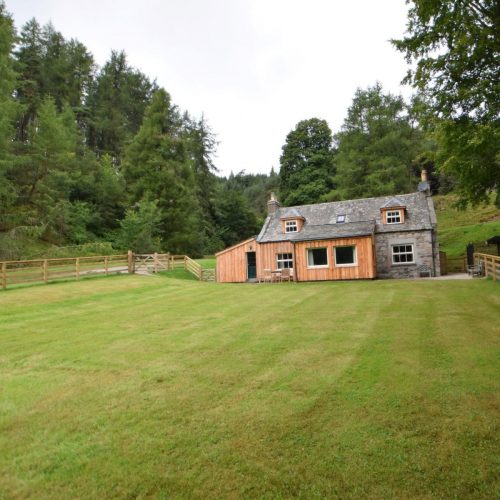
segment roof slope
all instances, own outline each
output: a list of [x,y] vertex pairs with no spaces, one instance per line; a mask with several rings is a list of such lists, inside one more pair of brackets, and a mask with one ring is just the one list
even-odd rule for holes
[[[423,230],[432,228],[435,221],[435,216],[432,199],[422,192],[400,195],[342,201],[280,208],[273,214],[267,218],[257,239],[260,243],[276,241],[300,241],[349,237],[367,235],[375,233]],[[405,223],[390,225],[382,224],[381,209],[391,207],[397,201],[397,205],[406,207]],[[280,218],[303,216],[305,221],[301,232],[283,233]],[[345,215],[345,223],[336,223],[338,215]]]

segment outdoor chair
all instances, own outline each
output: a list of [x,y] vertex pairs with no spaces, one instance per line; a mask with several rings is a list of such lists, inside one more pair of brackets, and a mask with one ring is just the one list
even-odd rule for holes
[[264,283],[268,282],[271,283],[273,278],[272,274],[271,269],[264,269],[264,271],[263,275],[260,275],[258,279],[259,283],[263,282]]
[[281,281],[287,281],[289,282],[293,280],[293,277],[289,268],[283,268],[281,272]]
[[483,264],[484,263],[480,262],[477,264],[471,265],[467,267],[467,273],[473,277],[477,276],[478,277],[483,276]]

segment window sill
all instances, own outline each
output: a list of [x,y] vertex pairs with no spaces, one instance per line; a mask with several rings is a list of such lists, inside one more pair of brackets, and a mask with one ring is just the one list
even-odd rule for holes
[[319,266],[307,266],[307,269],[312,269],[310,270],[319,269],[328,269],[329,267],[329,265],[321,265]]
[[356,263],[352,263],[354,264],[335,264],[336,269],[337,268],[352,267],[358,267],[358,264]]
[[405,263],[392,263],[392,266],[414,266],[417,264],[414,262],[409,262]]

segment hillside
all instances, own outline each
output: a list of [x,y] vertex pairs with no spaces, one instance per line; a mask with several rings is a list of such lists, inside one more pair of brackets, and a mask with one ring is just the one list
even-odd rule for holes
[[438,235],[441,250],[447,253],[448,257],[457,257],[465,255],[467,244],[471,242],[475,245],[476,249],[482,251],[487,251],[487,253],[496,253],[496,246],[485,247],[485,240],[496,235],[500,235],[500,210],[492,204],[486,206],[482,205],[473,208],[469,207],[465,210],[459,210],[453,206],[457,200],[457,196],[451,195],[439,195],[434,197],[434,201],[438,223]]

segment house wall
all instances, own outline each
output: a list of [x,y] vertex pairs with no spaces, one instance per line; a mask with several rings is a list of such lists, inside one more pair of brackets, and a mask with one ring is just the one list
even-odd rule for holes
[[[326,240],[307,242],[299,242],[295,243],[295,263],[294,276],[297,281],[343,280],[354,279],[367,279],[376,277],[376,272],[374,256],[373,236],[366,236],[365,237],[334,239],[336,240]],[[343,267],[336,267],[334,257],[334,247],[339,246],[352,246],[356,246],[357,258],[357,263],[355,266]],[[328,260],[328,267],[324,268],[308,268],[307,251],[310,248],[327,248]]]
[[[432,271],[433,276],[440,276],[439,255],[439,250],[437,244],[437,240],[432,230],[424,230],[422,231],[414,231],[387,233],[379,233],[375,235],[377,277],[384,278],[414,278],[420,276],[420,272],[419,267],[423,265],[428,266]],[[392,264],[392,246],[397,244],[413,244],[414,248],[414,258],[415,262],[411,264]]]
[[288,241],[284,242],[263,243],[258,244],[257,263],[257,276],[264,276],[264,269],[269,269],[273,270],[277,269],[276,254],[283,253],[292,253],[295,262],[293,243]]
[[247,282],[247,252],[257,251],[257,264],[259,259],[257,246],[255,239],[251,239],[229,248],[221,252],[216,255],[216,270],[217,282]]

